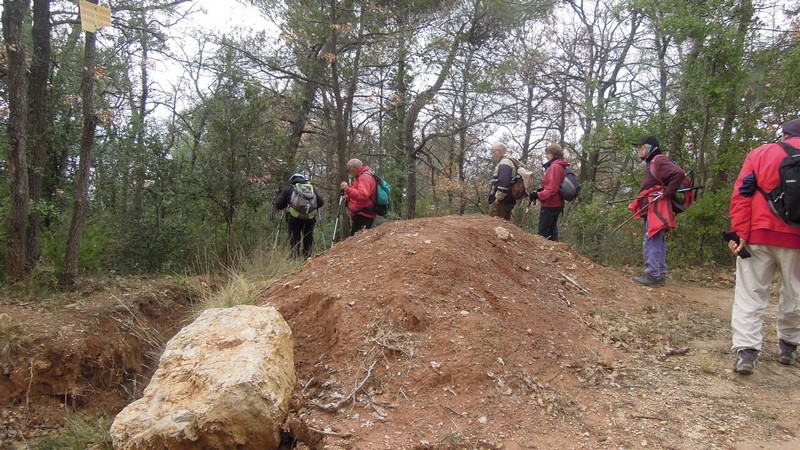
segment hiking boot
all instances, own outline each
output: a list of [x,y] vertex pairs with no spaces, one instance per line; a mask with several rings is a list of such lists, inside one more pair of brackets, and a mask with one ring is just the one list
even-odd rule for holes
[[779,363],[786,365],[793,365],[798,357],[797,346],[796,344],[792,344],[781,339],[779,340],[780,352],[778,359]]
[[665,281],[664,278],[656,278],[648,274],[644,274],[644,275],[632,277],[633,281],[642,285],[649,286],[663,286]]
[[739,350],[737,360],[734,366],[734,372],[744,375],[749,375],[753,373],[758,355],[758,350],[748,348],[746,349]]

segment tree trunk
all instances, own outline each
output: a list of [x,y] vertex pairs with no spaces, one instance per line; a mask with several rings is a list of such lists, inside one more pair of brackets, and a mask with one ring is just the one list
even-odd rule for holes
[[[61,287],[70,288],[75,285],[79,250],[88,206],[88,192],[90,172],[90,161],[97,122],[94,112],[93,95],[95,69],[96,33],[85,32],[85,49],[82,90],[82,105],[83,125],[78,174],[78,182],[76,186],[72,218],[67,239],[66,249],[63,272],[60,281]],[[96,4],[97,0],[89,0]]]
[[40,209],[36,207],[42,199],[45,155],[47,155],[51,140],[52,120],[48,82],[50,71],[51,48],[50,41],[51,30],[50,15],[50,0],[33,0],[33,23],[32,32],[33,52],[30,73],[30,81],[28,94],[30,101],[29,121],[30,129],[30,162],[28,170],[31,203],[35,207],[29,212],[28,221],[26,257],[27,270],[31,270],[37,265],[41,255],[40,231],[42,219]]
[[8,169],[10,178],[11,202],[8,223],[8,238],[6,262],[6,275],[11,279],[21,279],[26,271],[26,227],[28,212],[28,182],[26,152],[26,131],[27,109],[26,82],[26,57],[22,39],[23,21],[29,7],[29,0],[4,0],[2,17],[4,42],[8,61],[7,78],[9,115],[7,125],[9,145]]

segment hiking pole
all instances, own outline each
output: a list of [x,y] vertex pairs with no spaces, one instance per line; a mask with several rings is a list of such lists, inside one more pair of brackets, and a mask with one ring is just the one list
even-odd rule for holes
[[524,223],[525,221],[531,206],[534,202],[534,200],[529,200],[529,202],[524,211],[523,215],[519,224],[520,228]]
[[282,223],[283,222],[279,214],[278,219],[278,225],[277,225],[275,237],[272,250],[273,250],[273,252],[276,250],[279,237]]
[[340,195],[336,214],[336,218],[334,227],[333,232],[332,240],[331,244],[331,248],[333,248],[335,241],[336,232],[337,230],[340,217],[340,212],[343,200],[344,194],[344,190],[340,190]]
[[633,215],[626,220],[609,233],[610,234],[614,233],[620,229],[626,224],[630,221],[635,218],[643,211],[660,198],[662,194],[659,193],[655,195],[654,199],[650,201],[643,207],[637,211],[633,213]]
[[[636,196],[636,197],[614,200],[609,200],[605,203],[608,204],[612,204],[624,202],[630,202],[640,197]],[[702,186],[694,186],[696,187],[686,188],[680,189],[676,191],[676,193],[680,193],[687,192],[694,190],[699,190],[705,188]],[[650,195],[654,195],[656,194],[652,194]]]

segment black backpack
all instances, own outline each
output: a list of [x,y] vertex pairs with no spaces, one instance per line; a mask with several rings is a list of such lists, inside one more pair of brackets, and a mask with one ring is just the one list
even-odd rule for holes
[[800,227],[800,151],[787,143],[781,142],[777,142],[784,150],[787,155],[781,162],[779,166],[779,185],[769,193],[765,192],[760,186],[758,189],[764,196],[773,212],[785,222],[791,226],[796,227]]

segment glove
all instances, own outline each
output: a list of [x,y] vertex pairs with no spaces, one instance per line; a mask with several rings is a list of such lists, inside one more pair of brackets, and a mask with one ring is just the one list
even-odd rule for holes
[[533,201],[531,202],[538,200],[538,192],[534,191],[529,196],[530,201]]
[[495,195],[494,194],[490,194],[488,198],[488,203],[490,204],[494,203],[495,199]]

